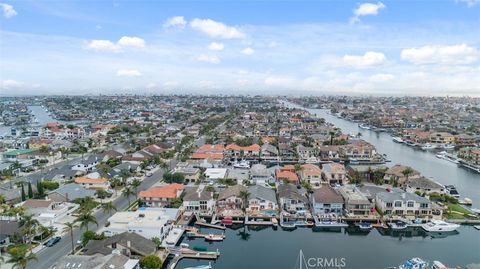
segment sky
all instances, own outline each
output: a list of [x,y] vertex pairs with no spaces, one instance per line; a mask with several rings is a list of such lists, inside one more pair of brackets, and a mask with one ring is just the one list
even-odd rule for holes
[[360,95],[421,95],[480,96],[480,0],[411,0],[377,1],[320,0],[192,1],[183,0],[169,1],[63,1],[0,0],[0,96],[43,94],[168,94],[177,93],[200,94],[265,94],[298,95],[341,94]]

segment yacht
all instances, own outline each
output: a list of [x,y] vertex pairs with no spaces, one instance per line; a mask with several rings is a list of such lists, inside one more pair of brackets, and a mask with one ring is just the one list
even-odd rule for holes
[[413,258],[406,261],[401,265],[397,268],[402,269],[427,269],[428,267],[428,263],[420,258],[416,257],[417,258]]
[[362,129],[369,130],[372,128],[366,124],[362,123],[363,124],[359,124],[359,127]]
[[455,145],[451,144],[445,144],[444,143],[443,148],[447,150],[452,149],[456,148],[455,147]]
[[372,227],[371,223],[365,222],[360,222],[356,224],[361,230],[371,230],[372,228]]
[[451,269],[451,268],[446,266],[442,263],[439,261],[433,261],[431,268],[434,269]]
[[454,197],[458,199],[460,196],[455,186],[453,185],[445,185],[445,188],[447,192],[449,195]]
[[233,165],[234,168],[247,169],[251,168],[250,167],[250,163],[247,161],[243,160],[239,162],[235,162]]
[[437,146],[429,143],[424,144],[421,148],[423,150],[432,150],[437,148]]
[[400,137],[393,137],[392,140],[397,143],[404,143],[405,141]]
[[409,146],[414,147],[418,145],[414,142],[409,140],[406,140],[405,143],[408,147]]
[[460,225],[446,222],[445,221],[437,220],[432,220],[432,221],[422,225],[422,228],[427,231],[430,232],[449,232],[454,231],[460,227]]
[[403,230],[407,228],[408,226],[406,222],[402,221],[398,220],[400,221],[393,222],[389,224],[391,229],[394,230]]

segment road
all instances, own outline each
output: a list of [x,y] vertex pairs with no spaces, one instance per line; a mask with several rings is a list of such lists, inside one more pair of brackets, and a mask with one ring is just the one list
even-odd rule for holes
[[[34,269],[40,268],[45,269],[50,268],[54,265],[56,261],[65,256],[71,252],[71,240],[70,234],[65,234],[59,242],[52,247],[48,247],[43,249],[37,253],[38,261],[34,261],[27,266],[27,268]],[[144,179],[138,189],[138,191],[146,190],[156,183],[162,178],[164,171],[160,169],[153,173],[153,175]],[[107,214],[100,209],[95,214],[98,224],[98,226],[90,224],[89,229],[95,231],[105,225],[108,219],[113,214]],[[128,206],[128,200],[123,196],[119,196],[114,202],[115,205],[118,211],[124,211]],[[74,243],[81,239],[81,235],[85,230],[80,231],[78,227],[74,231]]]

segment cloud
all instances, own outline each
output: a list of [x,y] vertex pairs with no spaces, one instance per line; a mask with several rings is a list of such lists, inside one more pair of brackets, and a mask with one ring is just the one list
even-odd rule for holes
[[199,31],[211,37],[218,38],[218,37],[226,39],[242,39],[246,36],[243,32],[236,28],[231,26],[228,26],[223,23],[219,22],[209,19],[202,19],[194,18],[190,23],[190,27],[195,30]]
[[206,62],[214,64],[216,64],[220,63],[220,59],[216,56],[215,55],[211,55],[201,54],[203,55],[199,55],[196,59],[197,61]]
[[276,76],[270,76],[266,78],[265,77],[264,83],[266,86],[273,87],[288,87],[294,84],[295,84],[295,79],[290,77]]
[[386,62],[386,58],[384,54],[379,52],[369,51],[362,55],[345,55],[343,58],[343,63],[350,66],[357,68],[364,68],[373,66],[380,65]]
[[122,47],[126,47],[143,48],[145,47],[145,40],[141,38],[137,37],[133,37],[123,36],[123,38],[122,36],[116,44]]
[[133,69],[121,69],[117,71],[117,76],[134,77],[138,77],[142,75],[140,71]]
[[167,19],[163,26],[165,28],[177,27],[182,29],[185,28],[185,27],[187,23],[183,16],[175,16]]
[[394,79],[395,77],[394,75],[390,74],[378,73],[380,74],[376,74],[369,77],[369,81],[374,82],[384,82],[389,81]]
[[251,55],[255,53],[254,49],[250,48],[252,47],[248,47],[244,49],[240,52],[246,55]]
[[478,61],[480,57],[480,52],[475,48],[469,46],[465,44],[459,44],[457,45],[446,46],[438,45],[430,45],[417,48],[413,48],[403,49],[401,52],[401,58],[406,61],[416,64],[470,64],[474,63]]
[[86,49],[102,52],[104,51],[113,52],[119,52],[121,51],[121,47],[116,44],[115,44],[109,40],[92,40],[88,42],[87,42],[85,46]]
[[17,89],[22,87],[25,86],[25,83],[18,81],[10,79],[6,79],[8,80],[4,80],[0,81],[0,89],[8,90]]
[[179,85],[179,82],[177,81],[167,81],[162,85],[167,88],[175,87]]
[[355,23],[360,21],[360,17],[365,16],[373,15],[377,15],[380,9],[382,9],[386,7],[382,2],[377,2],[376,4],[374,3],[363,3],[358,6],[353,12],[354,14],[352,18],[350,18],[350,23]]
[[115,44],[109,40],[92,40],[87,42],[84,46],[85,50],[86,49],[102,52],[121,52],[123,48],[129,47],[134,48],[145,48],[145,40],[141,38],[137,37],[122,36]]
[[224,49],[224,44],[222,43],[213,42],[209,44],[208,49],[211,50],[216,51],[220,51]]
[[479,3],[480,3],[480,0],[456,0],[457,3],[466,3],[469,8],[473,7]]
[[4,17],[7,19],[11,18],[17,15],[18,13],[14,10],[13,6],[5,3],[0,3],[0,5],[2,8]]

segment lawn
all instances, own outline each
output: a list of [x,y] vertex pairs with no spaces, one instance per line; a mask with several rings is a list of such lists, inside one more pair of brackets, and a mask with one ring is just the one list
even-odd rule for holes
[[465,214],[471,215],[475,215],[475,214],[466,208],[458,204],[448,204],[448,210],[444,211],[444,216],[448,218],[449,219],[472,219],[476,218],[474,217],[465,216]]

